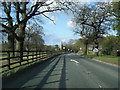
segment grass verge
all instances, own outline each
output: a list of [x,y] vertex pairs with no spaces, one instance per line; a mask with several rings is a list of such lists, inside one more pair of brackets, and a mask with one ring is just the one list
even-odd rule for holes
[[112,64],[120,65],[120,57],[107,55],[98,55],[100,56],[92,55],[81,55],[88,58],[93,59],[99,60],[105,62]]

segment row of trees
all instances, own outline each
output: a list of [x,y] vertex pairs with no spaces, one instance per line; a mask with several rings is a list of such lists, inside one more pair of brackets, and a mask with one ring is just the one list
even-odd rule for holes
[[[31,2],[28,2],[27,0],[23,2],[18,1],[14,2],[1,2],[1,10],[3,11],[2,13],[2,17],[0,17],[1,22],[0,23],[0,24],[2,27],[0,31],[0,32],[5,33],[7,34],[8,38],[8,43],[9,47],[8,48],[13,51],[13,55],[14,55],[14,51],[15,49],[21,51],[20,55],[21,55],[22,58],[25,42],[26,42],[27,49],[29,50],[30,43],[31,41],[33,45],[34,43],[36,46],[38,42],[38,44],[43,44],[44,42],[41,35],[41,26],[39,26],[40,21],[41,22],[39,18],[43,17],[43,16],[47,18],[52,21],[54,21],[48,17],[45,13],[54,12],[54,11],[63,10],[63,8],[56,4],[60,1],[51,1],[51,2],[48,0],[40,2],[39,0]],[[33,26],[29,27],[26,26],[30,24],[27,22],[31,22]],[[38,22],[38,25],[36,24],[35,25],[33,24],[34,18],[35,20],[35,22]],[[38,16],[40,17],[37,17]]]
[[21,57],[23,54],[24,46],[25,44],[28,51],[32,45],[33,46],[37,49],[39,49],[37,47],[44,44],[44,40],[42,38],[43,33],[42,32],[43,29],[41,25],[40,26],[41,19],[43,16],[47,18],[52,21],[54,21],[49,17],[48,17],[46,13],[50,13],[51,12],[64,10],[68,13],[71,13],[73,16],[73,22],[77,23],[76,24],[76,29],[75,27],[74,32],[80,35],[83,39],[85,47],[85,53],[87,54],[88,43],[89,44],[93,44],[95,49],[96,48],[99,49],[100,44],[99,39],[104,38],[103,36],[108,33],[108,31],[111,29],[112,25],[116,31],[117,29],[118,35],[119,37],[120,35],[120,30],[119,26],[120,22],[120,13],[119,15],[120,9],[119,10],[120,2],[116,3],[108,3],[100,2],[89,4],[82,4],[78,2],[71,2],[55,0],[56,1],[51,1],[47,0],[43,2],[39,2],[39,0],[37,1],[29,2],[25,1],[27,2],[3,2],[1,4],[1,10],[3,11],[2,15],[0,24],[2,27],[0,31],[1,32],[7,34],[8,38],[8,43],[9,47],[8,48],[14,52],[15,49],[21,51]]
[[[85,50],[85,54],[87,54],[88,45],[91,44],[93,45],[93,47],[98,49],[99,50],[100,43],[100,39],[102,39],[105,37],[103,36],[110,33],[108,32],[112,29],[116,30],[118,34],[117,40],[118,39],[119,39],[118,42],[120,41],[119,36],[120,30],[119,25],[120,27],[120,2],[115,2],[117,3],[113,2],[112,3],[106,2],[108,3],[104,2],[98,2],[90,4],[82,4],[78,2],[77,3],[75,2],[70,2],[68,3],[67,4],[68,8],[70,9],[74,18],[73,17],[73,21],[76,25],[75,29],[73,31],[77,34],[78,34],[84,39],[83,42],[84,40]],[[97,52],[96,54],[97,56],[99,52]]]
[[[119,45],[120,47],[120,40],[119,42],[120,39],[118,39],[118,36],[115,36],[111,35],[109,36],[105,36],[101,39],[99,39],[99,43],[100,41],[99,46],[99,53],[102,54],[107,55],[119,56],[120,54],[118,55],[118,53],[117,53],[120,49]],[[69,42],[65,43],[64,42],[64,46],[70,50],[74,51],[75,52],[80,52],[82,54],[86,54],[86,43],[85,38],[81,38],[79,39],[74,40],[72,38]],[[94,46],[94,42],[90,42],[89,44],[88,42],[87,54],[93,54],[94,52],[93,53]]]
[[[29,50],[27,51],[32,50],[41,50],[44,44],[44,41],[42,37],[44,35],[43,31],[43,27],[38,24],[34,23],[32,23],[28,22],[28,23],[25,30],[26,30],[25,35],[24,45],[23,49],[25,50]],[[2,39],[2,48],[3,46],[2,50],[12,50],[12,48],[10,48],[9,44],[10,44],[7,39],[8,35],[7,33],[3,32],[2,33],[2,37],[1,35]],[[14,44],[15,48],[14,46],[14,50],[17,50],[18,46],[17,48],[17,41],[15,38]],[[19,29],[17,29],[16,32],[19,32]],[[14,55],[14,52],[13,53]]]

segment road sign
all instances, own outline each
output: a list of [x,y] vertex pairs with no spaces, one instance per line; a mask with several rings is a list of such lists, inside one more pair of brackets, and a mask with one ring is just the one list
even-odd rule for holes
[[98,52],[99,51],[96,47],[95,49],[94,47],[93,52]]

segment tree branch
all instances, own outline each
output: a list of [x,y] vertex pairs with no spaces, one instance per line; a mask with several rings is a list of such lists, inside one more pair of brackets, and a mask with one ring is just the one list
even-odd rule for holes
[[0,34],[2,32],[8,33],[8,30],[4,29],[6,30],[0,30]]
[[20,10],[20,6],[19,2],[15,2],[14,4],[16,9],[16,17],[18,24],[20,21],[19,16]]
[[59,9],[48,10],[44,10],[46,11],[39,12],[34,15],[37,15],[42,14],[48,12],[52,12],[60,10],[64,10],[61,8],[62,9],[57,8]]
[[41,15],[43,15],[50,20],[55,24],[54,20],[51,19],[51,18],[44,14]]
[[27,13],[28,16],[33,10],[33,8],[37,5],[33,5]]
[[11,28],[6,26],[7,25],[5,25],[1,23],[0,24],[1,26],[7,30],[11,30]]

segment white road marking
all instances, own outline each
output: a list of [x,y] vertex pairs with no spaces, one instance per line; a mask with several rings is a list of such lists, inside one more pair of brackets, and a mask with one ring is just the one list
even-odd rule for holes
[[100,86],[99,84],[99,88],[102,88],[101,84]]
[[73,59],[69,60],[72,61],[76,63],[77,65],[79,62]]

